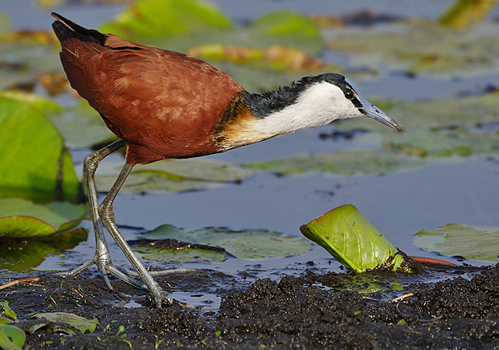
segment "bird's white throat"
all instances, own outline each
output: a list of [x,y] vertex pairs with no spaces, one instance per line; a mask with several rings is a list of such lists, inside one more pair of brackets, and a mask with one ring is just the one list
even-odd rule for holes
[[266,138],[303,129],[329,124],[335,120],[357,117],[362,115],[358,108],[349,100],[344,96],[344,92],[337,86],[324,81],[312,85],[301,93],[295,102],[281,110],[270,114],[263,118],[252,121],[252,133],[257,133]]

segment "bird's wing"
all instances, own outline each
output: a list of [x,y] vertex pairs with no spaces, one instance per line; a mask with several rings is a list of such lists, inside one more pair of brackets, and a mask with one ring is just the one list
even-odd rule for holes
[[175,158],[195,155],[195,153],[210,153],[214,150],[202,149],[209,143],[216,123],[220,119],[234,97],[244,89],[224,73],[205,62],[174,52],[140,46],[141,45],[121,47],[119,41],[111,48],[94,43],[83,42],[72,39],[64,42],[61,58],[71,85],[102,115],[110,129],[129,144],[133,144],[152,149],[164,158]]

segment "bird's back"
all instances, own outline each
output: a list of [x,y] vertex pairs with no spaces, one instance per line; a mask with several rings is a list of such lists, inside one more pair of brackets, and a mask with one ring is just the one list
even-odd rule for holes
[[221,151],[214,138],[215,130],[234,99],[244,91],[242,87],[224,73],[203,61],[175,52],[153,48],[136,44],[111,34],[105,35],[96,31],[83,28],[59,16],[53,27],[62,45],[61,60],[72,87],[99,112],[110,129],[127,143],[127,164],[146,163],[166,158],[183,158],[205,155]]

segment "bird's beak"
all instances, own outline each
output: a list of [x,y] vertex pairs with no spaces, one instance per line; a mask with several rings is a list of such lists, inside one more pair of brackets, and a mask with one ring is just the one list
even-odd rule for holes
[[364,107],[363,108],[364,113],[365,111],[366,116],[372,118],[385,125],[400,131],[402,131],[400,127],[395,120],[390,117],[377,107],[371,103],[365,100],[361,102],[363,102]]

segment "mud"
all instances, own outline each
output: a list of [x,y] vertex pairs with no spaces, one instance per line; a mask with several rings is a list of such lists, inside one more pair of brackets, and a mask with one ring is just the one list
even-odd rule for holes
[[[238,278],[211,271],[205,271],[171,280],[176,289],[198,287],[195,293],[216,289],[222,297],[219,311],[206,312],[177,304],[157,309],[153,307],[145,292],[138,291],[119,281],[112,282],[117,292],[107,290],[102,279],[89,272],[77,276],[62,279],[53,275],[42,275],[38,281],[20,284],[1,291],[0,300],[7,300],[20,319],[16,326],[27,329],[41,321],[30,318],[35,312],[70,312],[89,319],[98,318],[99,324],[93,333],[69,335],[50,331],[55,327],[45,327],[28,336],[26,344],[33,349],[181,349],[194,348],[217,349],[460,349],[499,349],[499,264],[482,270],[469,280],[462,277],[450,275],[448,280],[431,284],[412,284],[402,292],[411,294],[397,301],[384,300],[384,292],[368,294],[323,287],[346,274],[331,273],[318,275],[308,271],[300,277],[285,276],[278,282],[263,278],[245,287]],[[126,303],[139,307],[123,307]],[[133,303],[127,295],[134,295]],[[161,286],[167,281],[159,279]],[[120,332],[120,326],[124,326],[124,331]],[[220,288],[221,284],[230,288]]]

